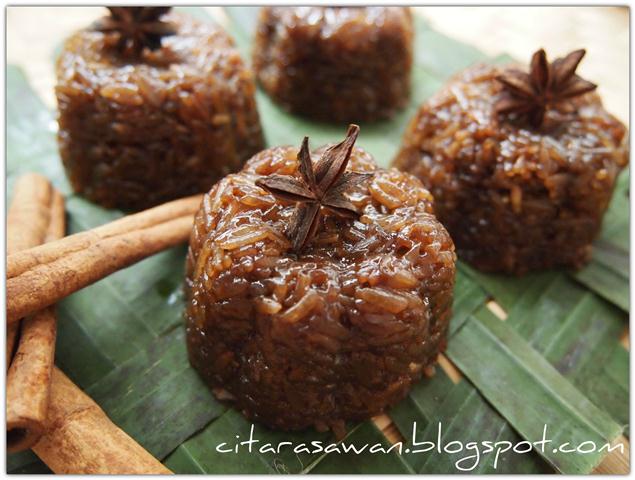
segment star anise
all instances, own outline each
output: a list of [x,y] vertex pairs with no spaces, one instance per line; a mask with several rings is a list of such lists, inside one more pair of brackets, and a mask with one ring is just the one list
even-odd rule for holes
[[594,90],[598,86],[574,74],[586,51],[582,49],[569,53],[566,57],[557,59],[549,64],[543,48],[534,53],[531,60],[529,73],[514,69],[509,69],[496,78],[504,85],[505,91],[495,106],[496,114],[508,114],[513,113],[526,116],[531,126],[537,128],[542,125],[547,110],[567,100]]
[[113,34],[118,36],[115,47],[123,56],[139,56],[144,48],[155,50],[161,47],[162,38],[177,33],[174,25],[168,22],[161,21],[160,17],[167,13],[172,7],[107,7],[110,12],[110,16],[105,17],[94,23],[93,28],[106,34]]
[[357,218],[359,214],[346,195],[359,185],[365,183],[372,177],[372,173],[362,173],[345,171],[360,128],[356,125],[349,125],[346,137],[342,142],[325,150],[315,166],[312,161],[307,137],[305,137],[298,155],[300,177],[274,174],[257,180],[255,184],[265,189],[279,199],[297,203],[287,234],[291,240],[296,251],[303,249],[315,235],[324,211],[345,218]]

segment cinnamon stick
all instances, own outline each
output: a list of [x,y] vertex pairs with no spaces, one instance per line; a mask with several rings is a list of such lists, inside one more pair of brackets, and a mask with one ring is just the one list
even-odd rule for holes
[[50,221],[50,208],[53,197],[53,188],[49,181],[41,175],[34,173],[27,173],[16,180],[12,202],[7,215],[7,254],[11,255],[17,252],[37,246],[44,243]]
[[7,334],[6,343],[6,368],[8,369],[14,354],[15,346],[20,324],[18,322],[7,325],[6,336]]
[[67,378],[56,366],[52,374],[48,429],[33,449],[37,456],[56,474],[166,474],[173,473],[112,422],[95,402]]
[[45,240],[45,244],[54,241],[64,238],[66,229],[65,210],[65,203],[64,196],[56,190],[54,190],[50,211],[50,220],[46,234]]
[[68,255],[88,248],[103,240],[124,234],[156,226],[177,218],[187,216],[193,216],[200,206],[202,195],[195,195],[166,203],[138,213],[126,216],[104,225],[82,232],[71,235],[58,242],[42,245],[37,248],[11,255],[7,260],[7,278],[13,278],[38,265],[52,262]]
[[[13,452],[28,449],[40,438],[45,429],[49,399],[51,372],[54,361],[56,330],[56,320],[53,307],[49,307],[23,320],[18,348],[7,374],[6,402],[7,408],[7,450]],[[59,192],[53,191],[50,209],[50,221],[45,239],[47,241],[55,240],[64,236],[65,226],[64,198]]]
[[110,274],[158,252],[186,241],[191,233],[193,216],[199,207],[202,196],[198,195],[175,201],[116,221],[103,226],[9,256],[7,260],[7,320],[10,324],[24,316],[53,304],[74,292],[101,279]]
[[[47,228],[49,223],[50,213],[49,209],[52,196],[52,186],[45,177],[34,173],[22,175],[16,182],[12,201],[7,216],[7,254],[10,255],[22,250],[37,246],[44,242]],[[8,370],[15,348],[15,343],[20,326],[16,323],[8,326],[7,331],[6,356]]]

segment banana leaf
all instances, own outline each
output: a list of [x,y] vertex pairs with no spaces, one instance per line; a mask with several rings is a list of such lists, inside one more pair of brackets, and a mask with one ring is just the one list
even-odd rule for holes
[[629,292],[629,237],[629,215],[630,211],[629,196],[629,169],[626,169],[618,178],[610,206],[604,218],[602,232],[594,244],[593,259],[586,267],[572,274],[575,279],[594,292],[628,312],[630,303]]
[[628,321],[628,315],[571,280],[569,276],[561,272],[544,272],[525,276],[510,282],[506,277],[481,274],[464,266],[462,270],[478,277],[479,282],[508,313],[507,324],[514,329],[551,363],[557,370],[567,378],[600,408],[609,413],[615,421],[623,425],[628,424],[628,410],[629,388],[628,382],[629,362],[628,354],[619,341]]
[[10,198],[13,183],[20,174],[32,171],[36,171],[44,175],[51,180],[59,191],[66,195],[71,193],[71,188],[60,166],[59,156],[54,134],[57,127],[54,115],[45,106],[41,100],[32,90],[23,72],[14,66],[8,65],[6,69],[6,90],[7,100],[6,113],[7,117],[6,132],[6,162],[7,198]]
[[[165,464],[175,471],[182,473],[224,474],[243,473],[329,473],[333,472],[346,473],[377,473],[378,466],[371,468],[370,462],[378,462],[368,450],[371,446],[380,443],[386,449],[390,445],[385,438],[370,421],[352,427],[345,438],[340,442],[336,442],[331,433],[320,433],[310,430],[299,432],[279,432],[270,430],[263,426],[249,422],[239,413],[231,409],[205,429],[180,446],[166,459]],[[383,465],[384,473],[407,473],[407,467],[394,451],[380,456],[387,462]],[[364,449],[363,454],[355,454],[353,462],[350,455],[324,452],[331,448],[344,449],[343,445],[353,448]],[[340,470],[341,456],[346,457],[346,462],[350,464],[347,471]],[[249,444],[240,443],[251,440],[251,453],[249,453]]]
[[[439,378],[415,387],[407,400],[395,407],[390,414],[403,436],[408,440],[406,445],[411,451],[404,455],[404,459],[416,473],[552,473],[552,468],[548,465],[533,451],[521,454],[505,448],[508,442],[515,444],[523,440],[467,380],[462,380],[455,386],[442,372],[438,372]],[[458,440],[464,440],[466,448],[456,453],[439,454],[437,450],[423,453],[414,453],[417,448],[423,449],[424,442],[440,443],[444,446]],[[468,448],[469,442],[475,442],[480,440],[488,440],[501,446],[486,453],[484,447],[478,451],[473,448]],[[436,384],[444,385],[444,393],[433,391],[431,386]]]
[[[557,439],[611,439],[620,434],[628,417],[628,352],[616,342],[625,324],[624,287],[628,293],[628,192],[627,175],[622,175],[589,268],[604,268],[608,274],[546,272],[519,279],[482,275],[459,262],[448,354],[466,377],[455,385],[440,368],[432,379],[421,382],[389,413],[404,439],[404,448],[411,447],[413,422],[417,421],[416,440],[435,439],[439,422],[445,427],[442,441],[517,441],[532,437],[547,411]],[[185,247],[179,247],[151,257],[61,301],[58,309],[59,323],[56,363],[100,404],[115,422],[177,473],[457,473],[457,455],[425,455],[392,451],[384,454],[293,451],[284,447],[280,452],[220,453],[217,446],[248,438],[253,425],[238,412],[219,404],[188,365],[183,337],[181,288]],[[69,232],[80,231],[122,216],[124,212],[102,209],[71,193],[56,149],[54,116],[33,93],[20,69],[7,67],[7,194],[20,173],[35,170],[47,175],[67,196]],[[433,31],[426,22],[416,16],[416,57],[413,72],[413,97],[409,106],[392,120],[363,126],[359,144],[369,150],[383,167],[388,165],[397,150],[404,127],[419,105],[459,69],[477,61],[489,60],[480,51]],[[473,473],[589,472],[602,457],[543,454],[534,450],[525,454],[485,452]],[[340,138],[344,127],[311,122],[282,111],[258,88],[257,101],[268,145],[295,144],[308,133],[314,146]],[[229,30],[245,58],[249,59],[257,7],[228,7]],[[324,445],[334,442],[331,434],[312,431],[289,433],[275,432],[255,423],[254,434],[263,445],[289,441],[296,445],[320,440]],[[349,435],[343,440],[356,446],[378,444],[389,447],[388,441],[371,421],[349,426]],[[12,473],[36,473],[49,471],[31,452],[7,456],[7,470]],[[509,313],[504,323],[482,309],[490,295]],[[209,22],[204,10],[192,6],[187,12]],[[525,408],[530,398],[538,409]],[[489,61],[508,61],[510,57],[502,56]]]
[[449,328],[449,335],[452,336],[462,325],[468,318],[472,312],[485,303],[487,296],[483,288],[459,270],[456,274],[455,281],[455,288],[452,311],[453,315]]
[[623,427],[615,422],[606,412],[597,407],[568,381],[544,358],[503,321],[497,318],[483,306],[471,317],[453,337],[448,349],[448,355],[492,404],[514,427],[526,440],[533,443],[542,440],[546,429],[546,437],[554,442],[543,448],[536,449],[550,464],[563,473],[588,473],[600,463],[604,453],[597,451],[582,455],[576,452],[565,453],[554,447],[567,443],[576,446],[592,441],[597,447],[609,444],[622,433]]
[[629,311],[630,298],[629,297],[629,277],[624,275],[619,271],[629,267],[628,252],[620,265],[611,266],[601,263],[600,258],[608,262],[614,262],[616,256],[614,251],[609,247],[607,248],[603,243],[597,242],[594,247],[594,252],[596,256],[602,255],[598,258],[594,258],[585,268],[573,274],[574,278],[587,287],[624,310],[625,312]]
[[[308,472],[316,474],[367,474],[371,472],[375,474],[396,474],[413,473],[401,456],[397,454],[395,450],[390,449],[391,445],[388,441],[372,422],[364,422],[355,429],[345,440],[350,445],[355,445],[359,450],[367,446],[361,453],[347,454],[343,449],[327,454],[314,464],[309,467]],[[371,453],[373,448],[380,453]],[[378,449],[376,445],[380,445],[383,449]]]
[[[461,380],[456,386],[442,370],[437,368],[436,374],[430,379],[415,386],[406,399],[388,412],[406,442],[405,446],[414,451],[413,438],[418,442],[438,442],[438,427],[441,423],[443,435],[441,439],[444,443],[458,440],[464,443],[483,441],[519,443],[522,439],[507,422],[479,393],[467,380]],[[479,454],[477,458],[460,460],[475,452],[442,455],[431,453],[405,453],[404,459],[415,473],[547,473],[553,470],[535,452],[516,454],[512,451],[494,452]],[[450,326],[450,336],[458,331],[476,309],[484,304],[486,296],[479,286],[459,271],[456,280],[456,293],[453,306],[453,316]]]
[[[547,279],[524,283],[509,311],[505,325],[515,329],[557,369],[600,409],[608,413],[621,428],[628,422],[628,355],[618,341],[623,328],[623,313],[571,281],[562,273],[553,281],[547,273]],[[437,427],[428,425],[429,418],[436,418],[445,425],[455,424],[460,426],[464,436],[453,436],[455,440],[463,437],[466,441],[493,440],[491,431],[478,424],[472,431],[464,428],[476,421],[474,410],[481,409],[485,425],[499,425],[501,429],[507,423],[493,408],[484,406],[485,402],[474,388],[470,387],[470,402],[448,411],[447,403],[452,403],[448,394],[449,379],[438,380],[438,375],[422,386],[415,387],[407,399],[391,411],[391,416],[404,437],[409,438],[413,420],[422,432],[435,436]],[[509,459],[493,466],[494,457],[483,458],[473,472],[541,472],[548,468],[545,463],[527,455],[508,453]],[[447,457],[432,457],[424,461],[412,455],[407,458],[416,472],[458,473],[456,465]],[[477,352],[484,347],[478,335],[464,335],[460,354],[454,349],[456,340],[452,336],[448,353],[452,359],[467,351]],[[451,335],[460,329],[465,321],[463,301],[458,292],[454,304],[455,315],[451,325]],[[457,276],[457,291],[470,291],[470,281],[459,272]],[[497,441],[517,442],[519,437],[509,434],[504,439],[499,437]],[[470,374],[470,370],[462,369],[481,391],[482,387]],[[515,357],[516,350],[512,350],[509,356],[522,365],[524,359]],[[537,412],[532,421],[541,422],[541,413]],[[507,419],[516,428],[517,417]],[[499,358],[497,363],[508,363],[508,359]],[[457,395],[459,399],[469,397],[466,393]],[[486,373],[496,375],[492,366]],[[484,362],[471,363],[476,368]],[[463,385],[459,388],[465,392],[469,388]],[[508,388],[519,388],[510,383]],[[475,311],[473,307],[467,315]]]
[[48,467],[30,450],[27,450],[22,452],[7,454],[6,459],[6,472],[12,474],[39,474],[52,473]]
[[87,389],[87,393],[102,407],[109,417],[157,458],[162,458],[169,454],[172,450],[225,411],[225,407],[218,403],[189,364],[185,347],[184,332],[182,328],[177,328],[160,338],[147,349],[142,351]]
[[628,400],[629,396],[628,376],[629,368],[628,353],[619,342],[627,320],[626,315],[617,308],[569,280],[564,274],[560,274],[550,282],[528,289],[509,312],[506,323],[520,334],[562,374],[566,377],[597,406],[610,414],[615,421],[625,426],[629,420]]

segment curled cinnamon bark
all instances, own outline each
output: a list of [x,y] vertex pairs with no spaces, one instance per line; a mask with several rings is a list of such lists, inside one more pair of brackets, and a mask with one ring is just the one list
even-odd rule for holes
[[14,323],[7,326],[6,335],[7,333],[6,344],[6,366],[8,370],[15,348],[15,345],[19,328],[19,323]]
[[[56,322],[54,312],[52,308],[35,313],[22,321],[19,343],[15,356],[12,355],[19,327],[19,323],[12,324],[8,332],[7,361],[9,368],[7,375],[6,405],[7,423],[7,449],[11,452],[23,450],[31,447],[41,436],[45,428],[48,406],[51,370],[53,365],[56,333]],[[27,174],[19,179],[15,189],[14,199],[8,217],[8,250],[32,246],[42,242],[60,238],[64,235],[65,221],[63,196],[52,188],[51,184],[42,176],[35,174]]]
[[[7,326],[16,333],[20,330],[19,343],[15,356],[11,355],[14,347],[7,345],[7,361],[10,365],[7,375],[7,445],[9,452],[32,448],[55,473],[148,474],[172,473],[126,434],[113,424],[95,402],[87,396],[57,369],[53,366],[56,331],[56,323],[53,307],[48,307]],[[62,195],[53,188],[46,178],[36,174],[27,174],[17,181],[11,207],[8,213],[7,248],[9,254],[62,238],[65,230],[64,200]],[[127,231],[132,223],[127,218],[96,230],[98,238]],[[13,265],[24,266],[28,272],[29,264],[42,258],[56,259],[60,251],[46,247],[35,252],[44,252],[44,257],[19,256],[23,260]],[[165,221],[165,211],[155,211],[133,223],[144,225]],[[80,243],[62,242],[66,246],[81,252],[82,245],[92,245],[85,234]],[[197,209],[198,203],[194,207],[186,206],[182,212],[178,207],[167,216]]]
[[184,242],[189,238],[195,213],[198,209],[202,196],[198,195],[164,204],[137,214],[128,216],[103,226],[9,256],[7,260],[7,320],[10,324],[24,316],[53,304],[64,297],[117,271],[160,251]]
[[12,202],[7,215],[7,253],[10,255],[22,250],[29,249],[39,245],[45,241],[46,236],[50,221],[50,209],[53,196],[53,188],[49,181],[41,175],[34,173],[29,173],[22,176],[16,181]]
[[15,277],[40,264],[51,263],[63,257],[87,248],[102,240],[139,230],[159,225],[179,217],[194,215],[200,205],[202,195],[196,195],[169,202],[135,214],[129,215],[104,225],[69,236],[58,242],[42,245],[37,248],[11,255],[7,258],[7,278]]
[[111,421],[97,404],[55,367],[52,372],[51,393],[49,410],[48,427],[45,433],[33,449],[36,454],[56,474],[168,474],[172,472],[168,469]]
[[[50,212],[49,207],[52,196],[52,186],[45,177],[34,173],[29,173],[19,178],[15,184],[13,198],[7,216],[7,254],[11,255],[21,250],[32,248],[44,242],[49,222]],[[20,326],[16,323],[8,326],[7,331],[6,359],[8,368],[15,349],[15,343]]]
[[39,440],[45,429],[48,407],[51,371],[54,361],[54,352],[56,333],[56,320],[53,307],[49,307],[24,320],[19,346],[7,375],[7,451],[12,452],[21,451],[29,448]]

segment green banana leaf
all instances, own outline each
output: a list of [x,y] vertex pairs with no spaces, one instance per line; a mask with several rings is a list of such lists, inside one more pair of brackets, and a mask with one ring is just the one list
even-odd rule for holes
[[[517,443],[523,440],[469,382],[462,380],[455,386],[442,372],[438,372],[439,379],[421,384],[414,388],[408,399],[395,407],[389,414],[404,437],[408,439],[407,445],[412,451],[405,455],[405,460],[416,473],[551,473],[552,469],[533,451],[523,454],[517,454],[505,448],[506,442]],[[442,455],[412,453],[415,449],[414,441],[420,446],[425,442],[441,442],[445,445],[462,438],[467,441],[489,440],[501,446],[486,453],[482,450],[477,453],[475,449]]]
[[[606,426],[621,431],[628,420],[628,354],[618,342],[623,328],[623,312],[579,286],[562,273],[555,279],[533,279],[533,287],[526,281],[521,287],[505,322],[497,321],[506,330],[514,329],[532,345],[521,341],[519,345],[526,349],[532,348],[541,353],[563,377],[555,375],[561,389],[569,388],[571,382],[599,409],[604,410],[612,419],[604,418]],[[491,352],[478,335],[473,332],[459,336],[465,342],[457,346],[456,334],[468,320],[462,316],[466,309],[458,292],[454,304],[454,310],[448,354],[483,394],[488,390],[474,370],[461,367],[461,360],[478,370],[484,364],[492,365],[481,373],[488,379],[499,376],[495,365],[507,365],[512,360],[521,365],[528,364],[528,359],[519,356],[520,350],[511,348],[507,358],[499,352]],[[412,390],[408,400],[397,406],[390,414],[404,437],[409,437],[413,419],[425,427],[439,402],[447,403],[449,379],[438,380],[436,377]],[[484,401],[472,386],[470,402],[446,415],[448,407],[437,410],[437,416],[444,425],[457,424],[467,440],[492,439],[491,433],[478,424],[473,431],[464,428],[477,420],[473,409],[483,409],[484,424],[504,426],[505,422],[493,409],[484,407]],[[496,472],[540,472],[547,468],[543,462],[525,455],[516,455],[510,452],[508,461],[497,463]],[[517,429],[527,413],[525,403],[501,395],[487,400],[502,413],[505,407],[512,409],[510,416],[505,418]],[[418,459],[413,460],[413,469],[419,472],[453,473],[459,471],[448,457],[430,458],[423,463]],[[521,386],[507,379],[506,388],[525,394],[528,388],[540,388],[535,381]],[[494,458],[490,455],[489,459],[484,457],[471,473],[492,471]],[[460,271],[457,275],[457,291],[470,291],[470,281]],[[496,355],[493,362],[489,357],[477,362],[472,358],[464,359],[471,353],[478,355]],[[436,425],[427,429],[429,435],[437,435]],[[557,468],[569,471],[570,465],[553,464]],[[538,412],[530,418],[532,422],[539,421]],[[453,388],[467,390],[467,386],[461,385]],[[458,394],[458,399],[467,398],[467,394]],[[513,435],[504,439],[515,443]],[[558,401],[549,405],[558,409]]]
[[126,431],[151,453],[158,458],[163,458],[173,450],[175,446],[185,441],[196,431],[202,428],[225,411],[225,407],[218,403],[189,364],[185,344],[183,328],[177,328],[160,338],[149,347],[124,363],[87,389],[87,393],[100,405],[114,422]]
[[[343,453],[344,445],[377,445],[390,450],[390,443],[372,421],[350,426],[348,434],[334,451],[259,450],[254,452],[222,453],[218,445],[231,446],[251,436],[252,424],[238,412],[218,403],[188,364],[182,325],[183,300],[181,291],[185,247],[175,248],[147,259],[65,299],[58,307],[59,324],[56,363],[98,402],[111,419],[176,473],[459,473],[475,459],[459,461],[464,454],[414,453],[413,436],[416,442],[436,441],[440,423],[443,442],[517,442],[537,439],[547,418],[553,440],[607,442],[621,434],[628,420],[629,382],[629,354],[618,342],[628,319],[628,172],[620,178],[590,265],[577,273],[547,272],[516,278],[483,275],[459,261],[448,355],[465,377],[455,385],[439,367],[435,376],[416,385],[406,399],[388,412],[403,438],[403,451]],[[18,175],[33,170],[46,174],[67,197],[68,232],[81,231],[122,216],[122,212],[102,209],[72,194],[60,163],[55,140],[55,117],[34,94],[20,69],[7,67],[7,199]],[[457,71],[476,61],[509,61],[506,56],[489,59],[479,51],[432,30],[423,19],[416,17],[416,55],[413,76],[413,97],[408,107],[392,120],[363,126],[359,144],[370,151],[382,166],[387,166],[397,151],[404,127],[419,105]],[[598,464],[605,452],[583,456],[533,450],[529,452],[497,451],[483,453],[471,473],[588,473]],[[297,143],[306,134],[314,146],[341,138],[343,126],[311,122],[280,110],[259,88],[257,101],[268,145]],[[228,29],[248,60],[258,7],[227,7]],[[294,446],[319,442],[325,446],[335,442],[331,434],[312,431],[289,433],[272,431],[257,424],[252,427],[259,446],[291,442]],[[49,471],[30,451],[7,456],[8,473],[43,473]],[[491,297],[508,312],[505,322],[494,317],[484,306]],[[209,22],[210,18],[203,9],[189,6],[187,12]]]
[[468,271],[479,278],[479,283],[507,310],[508,316],[506,323],[528,341],[532,347],[542,354],[553,366],[599,407],[609,413],[615,421],[626,426],[629,416],[628,402],[629,398],[629,354],[619,342],[628,322],[628,315],[617,307],[605,301],[573,281],[564,273],[548,272],[526,276],[513,282],[503,278],[480,274],[464,266],[463,271]]
[[[537,442],[543,438],[543,429],[548,428],[547,436],[556,446],[568,442],[572,445],[580,445],[587,441],[599,446],[609,444],[622,433],[623,427],[612,420],[609,414],[597,407],[568,381],[545,359],[504,322],[497,318],[483,306],[463,326],[453,337],[448,349],[448,355],[470,379],[485,397],[516,429],[528,442]],[[588,473],[600,463],[603,453],[599,451],[584,455],[555,452],[553,446],[536,450],[559,471],[565,473]]]

